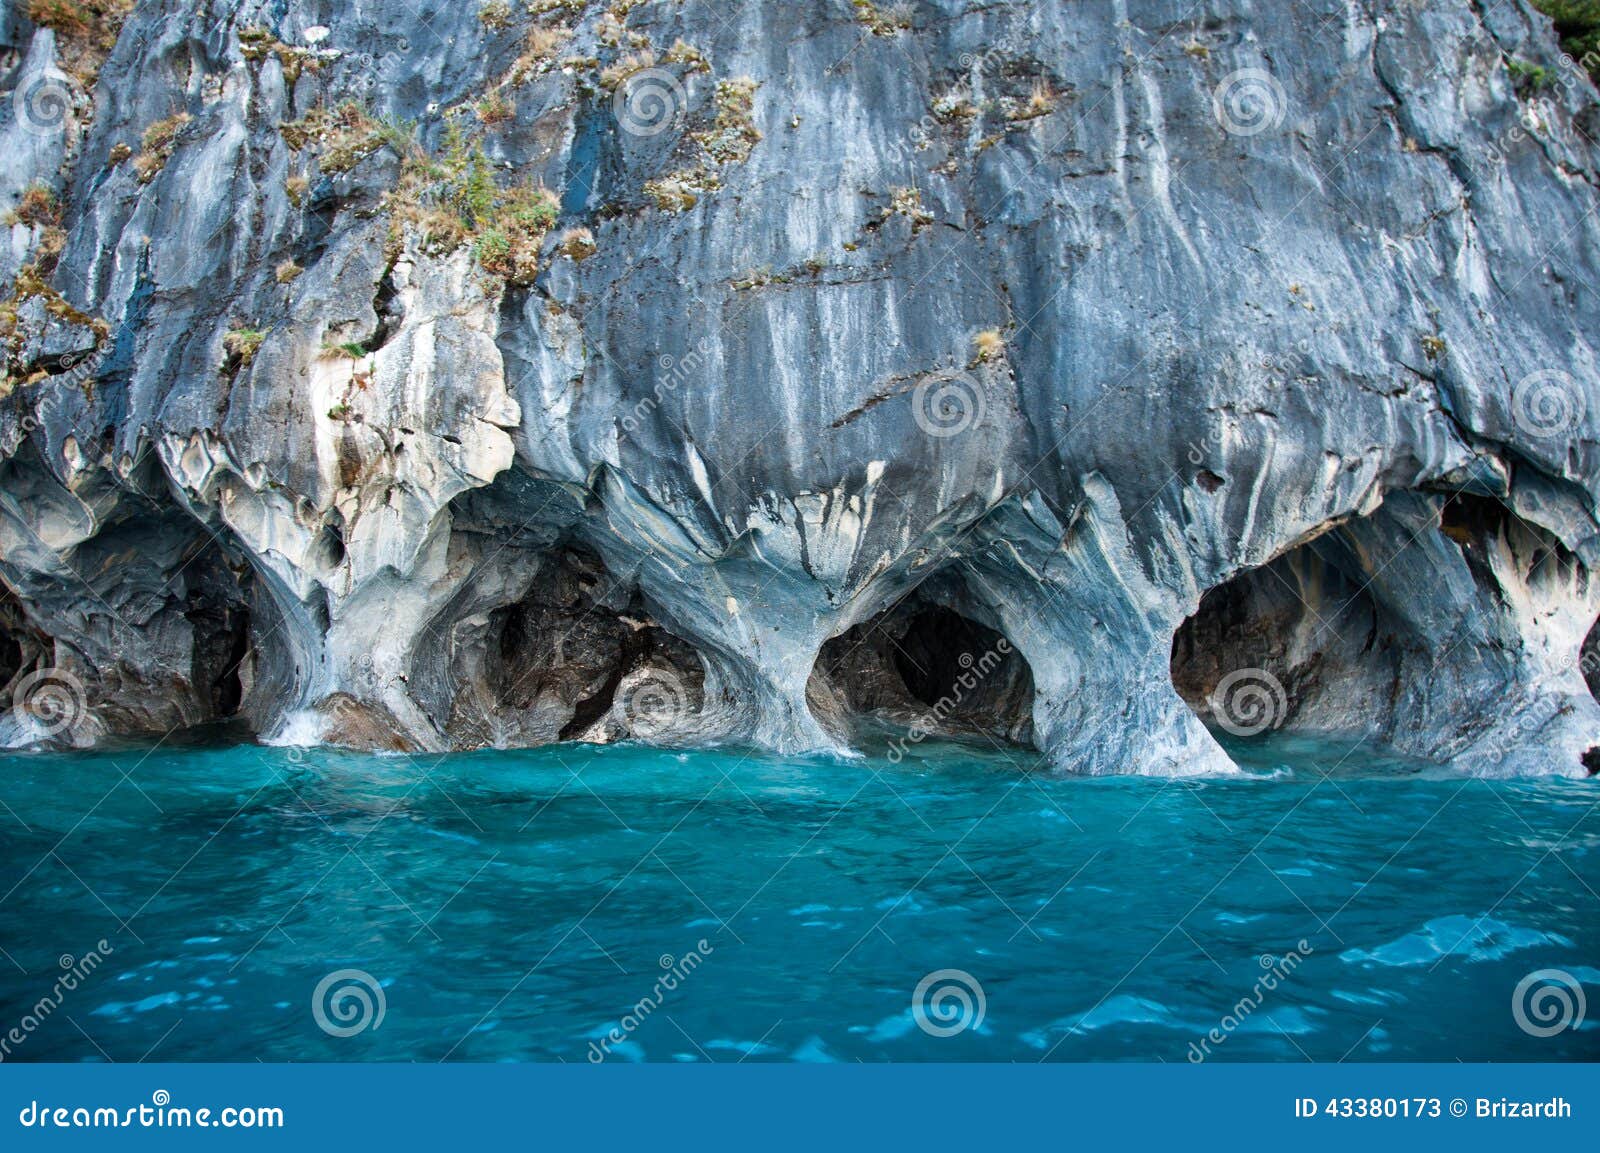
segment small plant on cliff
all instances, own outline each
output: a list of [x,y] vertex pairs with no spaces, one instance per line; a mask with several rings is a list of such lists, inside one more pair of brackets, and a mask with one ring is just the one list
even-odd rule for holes
[[280,63],[285,80],[292,86],[299,78],[303,71],[317,72],[321,66],[321,61],[313,49],[290,45],[280,41],[267,27],[251,26],[240,30],[238,34],[241,54],[247,61],[258,62],[275,55]]
[[710,72],[710,66],[701,51],[681,39],[676,39],[663,58],[665,62],[687,66],[687,70],[691,72],[697,71]]
[[1027,101],[1013,112],[1009,118],[1014,121],[1026,121],[1046,116],[1055,109],[1057,97],[1047,80],[1041,78],[1035,81]]
[[279,132],[292,149],[299,150],[316,145],[319,165],[323,173],[338,174],[346,172],[387,144],[385,125],[373,118],[355,101],[345,101],[333,109],[315,108],[296,121],[279,124]]
[[537,256],[544,237],[560,213],[553,194],[533,183],[502,189],[495,183],[492,165],[479,142],[470,142],[457,123],[451,122],[438,157],[430,157],[417,148],[407,154],[398,187],[386,199],[391,212],[391,245],[397,248],[403,231],[409,226],[421,235],[425,249],[438,255],[452,251],[470,239],[481,268],[518,285],[531,282],[537,270]]
[[104,60],[114,46],[122,25],[133,4],[133,0],[28,0],[23,6],[31,23],[54,30],[58,41],[58,56],[63,67],[86,87],[92,84]]
[[524,44],[524,50],[507,74],[507,82],[514,86],[522,84],[532,77],[547,71],[556,64],[559,48],[571,35],[570,30],[563,27],[552,28],[540,25],[530,30]]
[[229,358],[228,370],[234,371],[249,366],[267,335],[267,330],[244,328],[235,328],[226,333],[223,339],[223,347]]
[[890,36],[912,27],[913,8],[909,3],[898,2],[881,9],[871,0],[852,0],[857,19],[868,27],[875,36]]
[[133,162],[139,183],[149,183],[162,170],[169,159],[178,137],[191,118],[187,113],[180,113],[156,122],[147,127],[141,139],[142,149]]
[[30,0],[27,6],[28,17],[33,23],[50,28],[61,36],[81,36],[89,33],[94,16],[85,5],[69,0]]
[[6,214],[5,223],[9,225],[20,224],[30,226],[58,226],[61,218],[61,209],[54,193],[44,184],[32,184],[24,191],[15,208]]
[[588,228],[578,227],[564,231],[558,239],[557,250],[575,262],[581,262],[593,254],[598,249],[593,236]]
[[515,115],[515,105],[497,91],[491,91],[480,99],[475,106],[476,113],[481,123],[486,127],[493,127],[513,119]]
[[886,220],[897,215],[907,218],[912,222],[913,232],[918,232],[932,223],[934,216],[922,205],[920,189],[903,187],[892,191],[890,204],[883,209],[882,218]]
[[1003,360],[1005,355],[1005,341],[998,329],[991,329],[978,332],[973,339],[974,350],[973,365]]
[[749,77],[717,81],[715,92],[716,118],[710,131],[695,133],[693,138],[719,163],[738,163],[746,160],[754,145],[762,139],[762,134],[755,126],[752,116],[754,95],[759,84]]
[[497,197],[491,210],[485,217],[488,226],[478,237],[475,248],[481,267],[515,284],[530,284],[537,272],[537,259],[543,238],[558,216],[558,205],[553,195],[544,188],[534,185],[522,185],[504,191]]
[[657,60],[653,51],[646,49],[638,52],[631,53],[602,70],[599,78],[601,87],[608,90],[613,90],[629,77],[637,73],[654,67]]
[[490,0],[479,9],[479,21],[487,28],[491,30],[502,30],[511,24],[512,18],[510,5],[504,0]]

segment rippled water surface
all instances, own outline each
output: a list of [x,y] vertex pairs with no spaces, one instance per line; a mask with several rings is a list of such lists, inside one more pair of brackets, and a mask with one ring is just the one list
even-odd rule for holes
[[[1197,782],[1059,779],[969,748],[925,746],[903,764],[577,746],[420,759],[250,747],[3,756],[0,772],[0,1032],[28,1018],[6,1059],[585,1060],[612,1029],[611,1060],[1187,1059],[1204,1034],[1222,1028],[1215,1059],[1563,1059],[1600,1057],[1599,784],[1567,780],[1492,782],[1431,778],[1331,745],[1298,744],[1251,751],[1258,779]],[[1557,967],[1584,983],[1590,1019],[1546,1039],[1523,1031],[1512,1012],[1513,989],[1527,973]],[[347,1038],[328,1035],[312,1010],[318,982],[339,969],[360,969],[382,987],[382,1022]],[[930,1035],[912,1012],[913,991],[927,973],[961,969],[982,990],[982,1020],[951,1036]],[[105,962],[41,1018],[33,1007],[53,993],[63,955],[77,963],[105,939]],[[1260,1005],[1226,1027],[1222,1019],[1258,993]]]

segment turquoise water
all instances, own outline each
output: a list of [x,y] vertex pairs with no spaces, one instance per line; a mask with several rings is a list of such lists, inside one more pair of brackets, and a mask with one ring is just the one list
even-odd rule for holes
[[[1196,782],[1051,777],[994,753],[926,744],[902,764],[579,746],[418,759],[245,746],[3,756],[0,771],[0,1033],[27,1018],[6,1060],[738,1060],[1190,1060],[1193,1044],[1218,1028],[1212,1059],[1567,1059],[1600,1057],[1599,785],[1571,780],[1457,781],[1372,763],[1357,749],[1299,743],[1250,751],[1257,779]],[[1587,983],[1588,1020],[1548,1038],[1524,1032],[1511,1010],[1519,979],[1555,967]],[[353,998],[312,1011],[318,982],[352,968],[381,988],[382,1021]],[[911,1002],[920,980],[939,970],[961,970],[983,995],[933,999],[919,1021]],[[63,961],[78,969],[103,938],[109,949],[73,989],[53,993]],[[1224,1027],[1223,1018],[1253,994],[1259,1003]]]

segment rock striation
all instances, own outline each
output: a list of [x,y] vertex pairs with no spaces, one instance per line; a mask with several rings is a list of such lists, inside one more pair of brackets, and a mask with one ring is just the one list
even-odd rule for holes
[[1062,771],[1177,775],[1234,771],[1220,741],[1278,729],[1350,734],[1471,774],[1588,772],[1600,727],[1581,652],[1599,609],[1597,91],[1523,1],[975,0],[523,0],[517,3],[0,0],[0,275],[6,376],[0,395],[0,675],[12,697],[0,741],[84,745],[228,721],[266,740],[429,751],[624,738],[842,752],[887,727],[1033,746]]

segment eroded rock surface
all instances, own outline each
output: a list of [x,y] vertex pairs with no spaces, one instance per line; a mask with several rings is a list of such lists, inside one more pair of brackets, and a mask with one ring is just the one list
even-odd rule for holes
[[[524,5],[99,2],[83,26],[38,27],[10,0],[0,4],[6,371],[0,406],[0,668],[15,699],[0,739],[84,743],[235,718],[266,739],[436,750],[571,740],[733,741],[787,751],[846,748],[866,719],[1036,747],[1062,771],[1182,774],[1232,770],[1209,726],[1341,731],[1475,773],[1582,772],[1600,724],[1579,652],[1599,608],[1597,356],[1596,92],[1522,0],[1038,3],[546,0]],[[984,673],[951,709],[927,699],[978,664]],[[1264,685],[1239,716],[1222,689]]]

